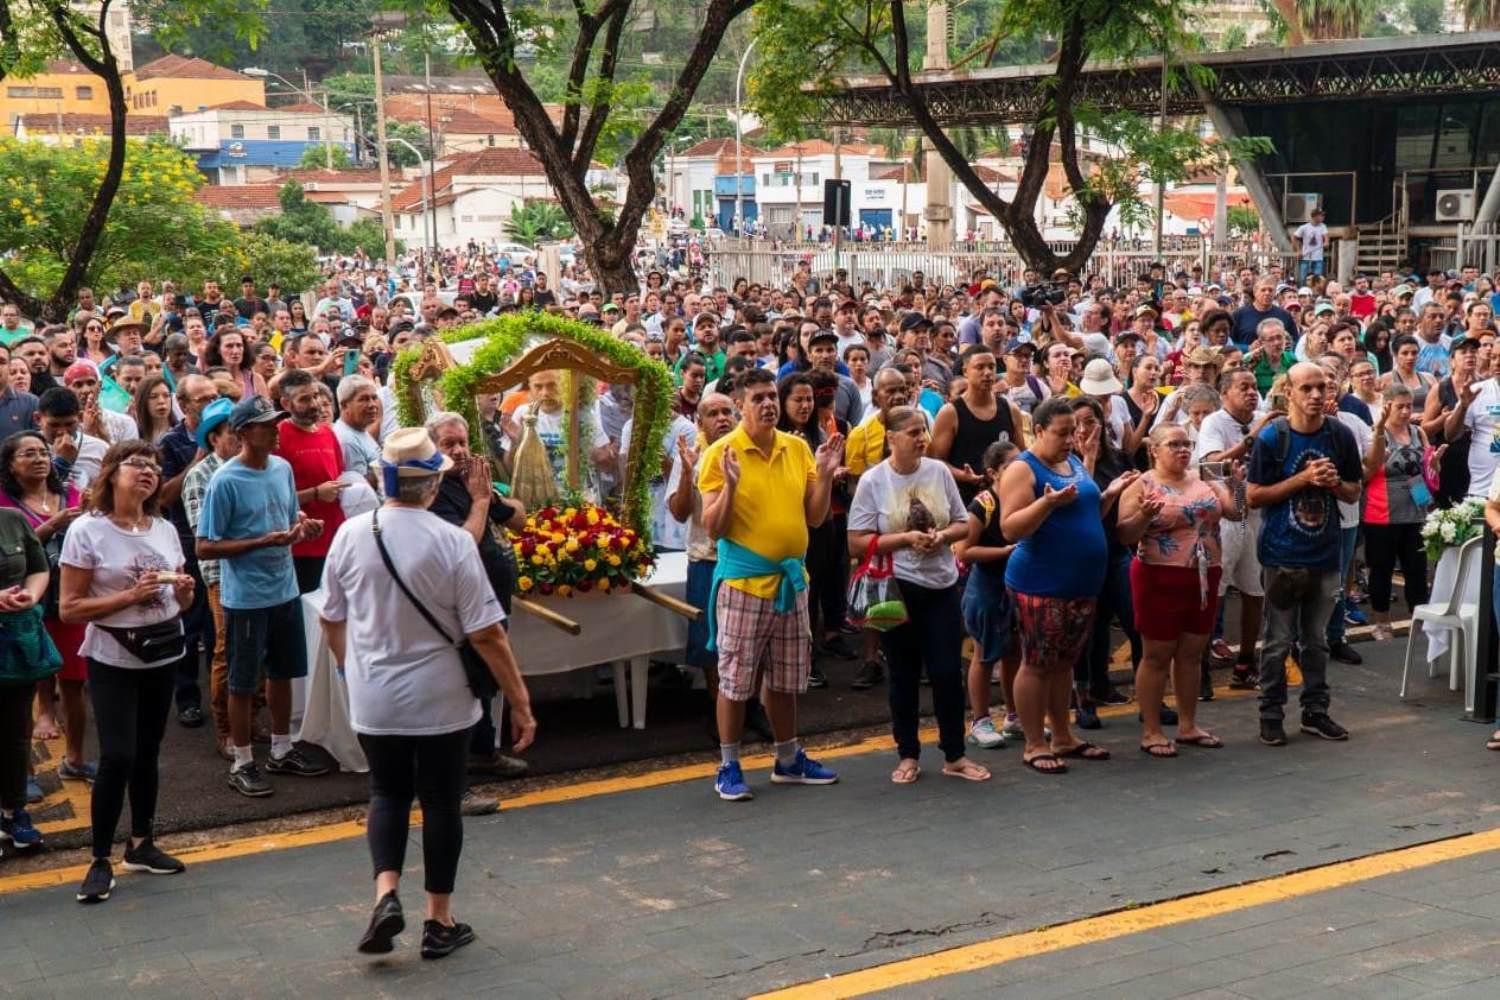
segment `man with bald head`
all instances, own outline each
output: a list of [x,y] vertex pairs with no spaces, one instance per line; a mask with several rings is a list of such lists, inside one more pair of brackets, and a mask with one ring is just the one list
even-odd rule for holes
[[1363,476],[1360,449],[1348,427],[1325,416],[1325,397],[1336,390],[1320,365],[1299,362],[1287,372],[1288,413],[1271,421],[1256,434],[1250,457],[1247,493],[1248,505],[1263,511],[1258,550],[1266,590],[1264,643],[1260,663],[1260,742],[1271,747],[1287,743],[1283,722],[1287,693],[1285,661],[1294,640],[1300,643],[1299,665],[1303,674],[1301,732],[1329,740],[1347,740],[1348,732],[1329,717],[1330,694],[1326,674],[1329,650],[1325,629],[1340,591],[1341,534],[1338,502],[1358,503]]

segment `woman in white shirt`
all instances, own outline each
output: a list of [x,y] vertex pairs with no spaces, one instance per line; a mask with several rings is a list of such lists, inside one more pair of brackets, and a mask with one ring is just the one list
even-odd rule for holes
[[899,762],[890,779],[899,785],[914,782],[920,774],[918,728],[920,671],[925,667],[930,683],[946,775],[974,781],[988,780],[990,771],[965,757],[965,693],[961,645],[963,633],[956,563],[950,546],[967,536],[967,510],[947,464],[924,456],[931,439],[926,423],[914,408],[901,406],[886,414],[886,441],[891,455],[861,476],[848,516],[849,552],[862,557],[871,550],[891,557],[909,620],[881,635],[890,671],[890,706]]
[[[423,816],[423,854],[427,908],[421,948],[424,959],[442,957],[476,939],[470,927],[453,919],[451,901],[462,842],[461,804],[470,731],[482,714],[455,643],[465,639],[487,667],[510,704],[516,752],[532,744],[536,729],[527,691],[501,625],[505,615],[490,585],[471,535],[428,511],[451,460],[438,451],[424,428],[403,428],[388,435],[382,452],[384,505],[344,522],[329,552],[322,584],[326,599],[320,617],[336,662],[348,681],[351,723],[370,764],[371,798],[366,830],[376,879],[376,906],[358,950],[368,954],[387,954],[406,924],[397,892],[404,860],[412,800],[420,799]],[[431,621],[405,592],[420,594]]]
[[80,652],[87,658],[100,755],[91,798],[93,861],[76,896],[80,903],[107,901],[115,884],[110,860],[115,832],[128,789],[131,807],[131,835],[124,853],[125,870],[171,875],[185,870],[181,862],[155,848],[152,834],[157,799],[159,749],[171,706],[176,666],[187,653],[180,610],[193,604],[195,580],[187,573],[176,527],[159,515],[160,453],[149,441],[131,440],[110,446],[91,489],[90,514],[73,521],[61,550],[60,617],[66,622],[88,622]]

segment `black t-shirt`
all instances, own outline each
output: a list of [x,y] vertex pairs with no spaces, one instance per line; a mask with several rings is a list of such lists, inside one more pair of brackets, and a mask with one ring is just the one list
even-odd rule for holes
[[[511,613],[511,602],[516,576],[513,558],[508,548],[503,548],[487,530],[478,543],[480,558],[495,594],[508,618]],[[473,500],[461,479],[445,475],[442,479],[437,496],[429,510],[449,523],[462,527],[472,509]],[[490,508],[490,521],[497,525],[508,519],[510,514],[509,507],[493,501]]]
[[[998,497],[993,487],[986,487],[978,492],[968,505],[968,512],[979,520],[983,527],[978,542],[981,547],[1002,547],[1010,544],[1001,531],[1001,513]],[[1008,557],[997,561],[973,564],[973,569],[1003,580]]]
[[496,308],[498,304],[498,297],[492,290],[485,292],[474,292],[470,297],[470,302],[474,309],[483,315],[488,313]]
[[256,312],[263,312],[269,314],[269,308],[266,300],[257,297],[248,299],[244,298],[235,300],[234,305],[239,315],[245,319],[252,319]]
[[556,297],[554,292],[549,289],[534,289],[534,303],[539,309],[547,306],[556,304]]

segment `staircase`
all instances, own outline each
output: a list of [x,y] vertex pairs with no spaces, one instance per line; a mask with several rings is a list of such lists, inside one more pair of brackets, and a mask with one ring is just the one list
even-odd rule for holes
[[1356,259],[1356,273],[1374,275],[1386,271],[1396,271],[1408,257],[1408,241],[1405,232],[1393,225],[1393,220],[1387,219],[1379,223],[1360,226],[1358,232],[1358,245]]

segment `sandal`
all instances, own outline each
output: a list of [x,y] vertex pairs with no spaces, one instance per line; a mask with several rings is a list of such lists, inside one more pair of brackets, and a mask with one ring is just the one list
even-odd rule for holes
[[1059,758],[1077,758],[1094,761],[1105,761],[1111,759],[1111,751],[1087,741],[1084,741],[1068,749],[1054,751]]
[[891,774],[891,781],[895,784],[910,784],[917,780],[921,771],[920,767],[915,760],[905,759],[900,762],[897,767]]
[[1140,745],[1139,749],[1143,753],[1156,758],[1172,758],[1178,756],[1178,751],[1173,741],[1168,740],[1164,742]]
[[1208,732],[1197,736],[1184,736],[1179,734],[1176,743],[1207,749],[1218,749],[1224,746],[1223,740]]
[[[1036,772],[1047,775],[1056,775],[1066,773],[1068,769],[1067,765],[1060,761],[1058,755],[1050,752],[1042,752],[1030,758],[1023,757],[1023,764]],[[1038,765],[1045,762],[1052,762],[1057,765],[1053,767],[1043,767]]]
[[1490,751],[1500,751],[1500,731],[1497,731],[1486,744],[1486,749]]
[[963,779],[969,781],[980,782],[990,780],[991,772],[983,766],[966,758],[961,758],[960,760],[952,763],[962,765],[956,768],[949,764],[945,764],[942,770],[942,775]]

